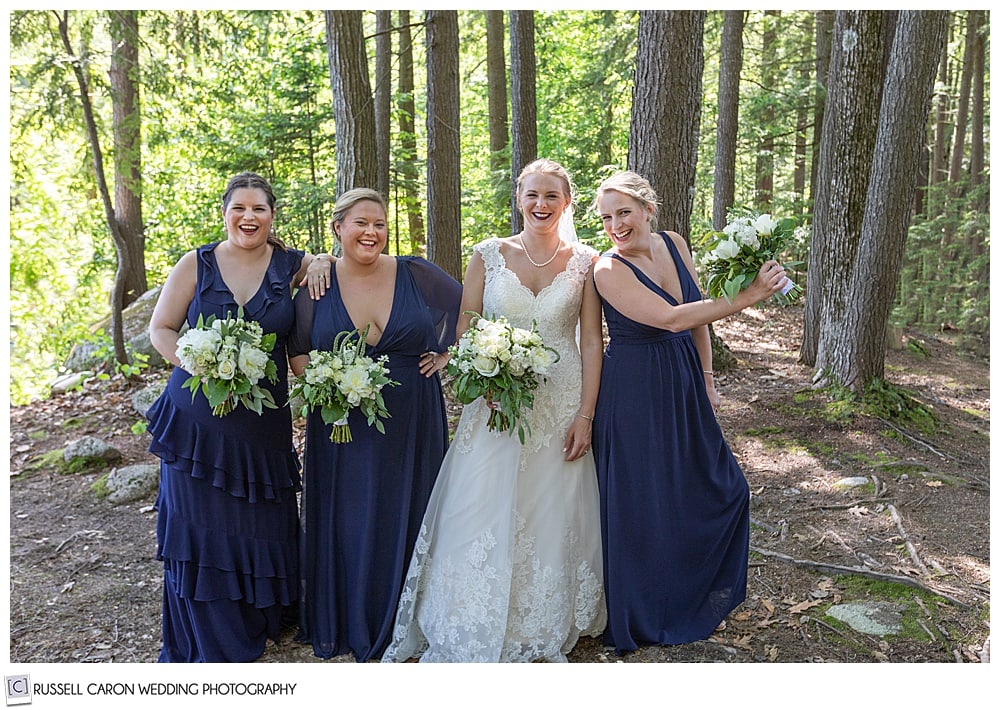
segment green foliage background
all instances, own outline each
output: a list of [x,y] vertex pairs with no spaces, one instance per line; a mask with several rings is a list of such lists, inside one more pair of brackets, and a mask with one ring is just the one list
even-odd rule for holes
[[[323,14],[318,11],[146,11],[139,12],[143,203],[149,285],[159,285],[181,254],[197,245],[223,238],[219,199],[227,179],[236,172],[252,169],[270,178],[280,199],[277,234],[291,246],[314,251],[330,249],[328,223],[335,196],[334,126]],[[13,404],[43,396],[72,346],[90,335],[91,324],[105,317],[116,258],[96,187],[75,84],[50,11],[16,11],[10,13],[10,393]],[[539,153],[565,164],[577,184],[576,223],[581,239],[602,250],[608,245],[597,219],[587,211],[601,177],[626,166],[638,13],[631,10],[535,12]],[[796,195],[792,181],[797,110],[815,100],[814,76],[801,65],[815,61],[813,12],[785,11],[776,16],[750,10],[744,32],[736,206],[754,207],[757,145],[762,134],[775,136],[773,214],[809,221],[809,193]],[[897,311],[899,323],[935,325],[945,321],[988,333],[988,209],[972,195],[949,195],[946,213],[914,224]],[[460,35],[462,234],[464,248],[508,230],[510,174],[490,174],[484,10],[459,10]],[[692,220],[692,243],[711,227],[715,129],[722,12],[710,11],[706,22],[701,135]],[[107,82],[110,51],[106,13],[79,9],[70,13],[71,36],[88,73],[108,171],[111,164],[111,111]],[[419,175],[424,176],[425,88],[423,31],[413,26]],[[941,267],[937,254],[944,228],[960,233],[970,256]],[[405,215],[390,213],[391,250],[412,253]],[[777,38],[765,82],[762,37],[765,25],[774,24]],[[788,258],[805,261],[807,240],[802,237]],[[401,160],[393,122],[393,177]],[[962,33],[955,31],[950,56],[961,56]],[[374,34],[374,12],[365,12],[366,33]],[[369,42],[370,68],[374,68],[374,41]]]

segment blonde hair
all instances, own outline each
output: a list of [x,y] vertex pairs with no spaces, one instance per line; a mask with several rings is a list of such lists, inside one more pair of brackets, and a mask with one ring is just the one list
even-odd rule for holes
[[344,193],[337,199],[330,225],[334,238],[339,239],[335,227],[336,223],[342,221],[353,206],[363,201],[369,201],[377,203],[382,209],[384,214],[388,215],[388,209],[387,204],[380,192],[370,188],[354,188]]
[[574,200],[574,187],[568,171],[560,164],[552,160],[545,158],[540,158],[524,166],[516,181],[515,188],[515,193],[519,192],[522,182],[528,175],[535,174],[547,175],[555,177],[563,183],[565,188],[565,193],[571,202]]
[[660,202],[649,181],[634,171],[622,171],[611,176],[602,181],[597,189],[592,207],[594,211],[598,211],[598,202],[605,192],[612,191],[618,192],[630,197],[652,210],[651,223],[655,230],[656,220]]

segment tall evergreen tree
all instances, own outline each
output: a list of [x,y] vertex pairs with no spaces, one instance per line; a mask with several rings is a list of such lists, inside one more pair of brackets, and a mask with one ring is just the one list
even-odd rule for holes
[[426,245],[425,231],[422,210],[422,202],[418,186],[419,178],[415,110],[412,35],[410,25],[410,14],[408,10],[400,10],[398,19],[399,25],[399,57],[397,113],[398,117],[399,173],[402,179],[403,199],[406,208],[408,231],[412,253],[423,255]]
[[336,131],[337,176],[336,181],[338,195],[356,187],[378,188],[375,119],[373,102],[362,23],[362,11],[325,11],[327,50],[328,54]]
[[862,389],[873,380],[883,378],[886,346],[886,326],[895,296],[916,183],[916,169],[931,101],[935,71],[945,34],[947,11],[904,11],[897,15],[882,99],[859,240],[855,258],[836,277],[845,283],[849,297],[837,305],[837,318],[824,322],[816,366],[824,378],[854,390]]
[[713,191],[713,212],[712,217],[713,229],[720,230],[726,225],[728,210],[733,206],[735,197],[735,170],[739,121],[739,95],[740,77],[743,61],[743,30],[746,11],[736,10],[724,12],[719,78],[718,119],[716,130],[716,146]]
[[669,11],[647,10],[640,13],[632,112],[627,166],[648,179],[661,200],[659,228],[677,231],[689,240],[698,145],[704,60],[703,47],[704,11]]
[[[509,12],[511,67],[510,72],[511,94],[511,126],[512,142],[511,173],[512,181],[516,179],[523,167],[537,158],[538,145],[537,126],[536,77],[534,10],[513,10]],[[524,224],[516,205],[516,195],[511,193],[511,230],[518,233]]]
[[438,10],[426,12],[427,60],[427,151],[428,258],[458,280],[462,279],[461,227],[460,113],[459,90],[459,40],[457,12],[453,10]]
[[826,346],[836,346],[835,334],[848,301],[855,298],[845,277],[850,273],[860,236],[877,129],[883,74],[883,31],[886,20],[884,11],[838,11],[835,17],[827,95],[817,177],[804,316],[804,330],[800,356],[803,363],[811,366],[821,361],[821,334],[827,334]]

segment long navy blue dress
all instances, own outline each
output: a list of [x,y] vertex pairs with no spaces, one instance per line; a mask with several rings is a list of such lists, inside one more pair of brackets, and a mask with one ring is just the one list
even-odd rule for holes
[[[706,393],[701,361],[689,331],[672,332],[641,324],[626,317],[605,301],[603,307],[610,337],[603,363],[600,392],[595,415],[593,444],[599,481],[608,622],[604,641],[621,653],[649,644],[681,644],[709,637],[720,622],[745,599],[749,540],[749,490],[744,475],[726,443]],[[701,300],[699,290],[670,237],[662,234],[675,262],[685,302]],[[601,258],[615,258],[629,266],[641,283],[673,306],[677,301],[628,261],[612,253]]]
[[[351,652],[359,663],[380,657],[391,640],[396,608],[422,517],[448,443],[447,418],[439,375],[426,378],[419,371],[420,356],[427,351],[444,352],[454,341],[462,286],[434,264],[417,257],[398,257],[392,309],[379,343],[366,349],[370,357],[388,356],[389,377],[401,384],[381,390],[390,417],[384,420],[385,434],[379,433],[359,412],[348,415],[353,441],[342,444],[330,442],[331,426],[324,424],[319,411],[310,413],[307,422],[304,489],[302,497],[302,553],[303,583],[299,641],[311,643],[315,655],[323,659]],[[321,299],[313,302],[303,290],[296,298],[296,333],[289,348],[290,356],[331,348],[337,333],[355,328],[341,298],[335,269],[331,270],[331,287]]]
[[[293,445],[287,395],[286,339],[295,319],[289,284],[302,263],[303,251],[274,249],[261,286],[244,307],[244,318],[259,322],[265,333],[276,332],[277,340],[271,355],[277,366],[278,382],[272,386],[265,378],[259,383],[271,391],[279,409],[264,409],[262,416],[242,406],[222,418],[213,415],[206,396],[181,388],[189,373],[176,366],[162,395],[149,410],[150,451],[162,459],[158,499],[157,556],[164,564],[164,576],[161,662],[249,662],[261,656],[268,638],[278,639],[282,623],[294,622],[298,588],[298,492],[301,488],[299,461]],[[197,250],[197,287],[187,313],[187,323],[194,327],[200,315],[235,316],[238,307],[217,266],[213,243]]]

